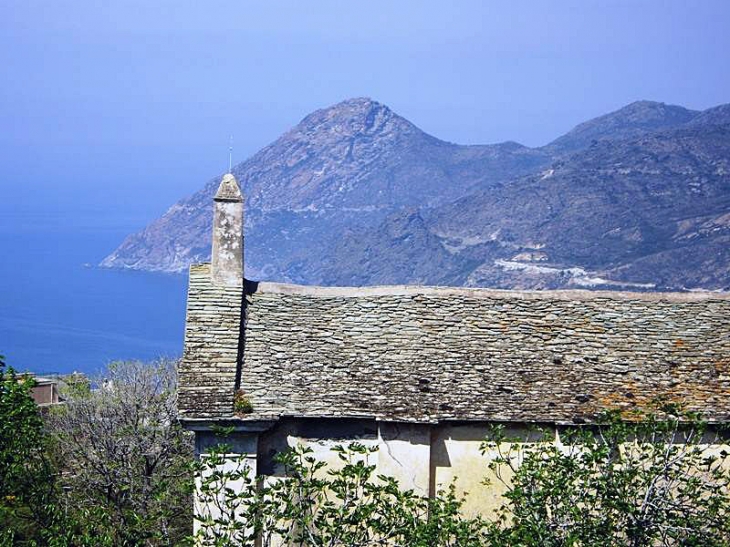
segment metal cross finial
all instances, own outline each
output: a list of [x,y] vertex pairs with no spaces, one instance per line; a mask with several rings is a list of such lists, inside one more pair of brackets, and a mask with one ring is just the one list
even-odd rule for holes
[[231,173],[232,169],[232,159],[233,141],[233,137],[231,134],[229,142],[229,168],[228,172]]

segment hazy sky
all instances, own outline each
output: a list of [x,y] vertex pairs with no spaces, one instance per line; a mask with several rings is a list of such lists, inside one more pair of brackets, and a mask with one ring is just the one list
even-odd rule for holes
[[426,131],[442,139],[463,143],[488,143],[512,139],[528,145],[543,145],[581,121],[644,98],[701,109],[730,101],[730,1],[461,1],[212,1],[156,0],[122,1],[0,1],[0,212],[22,216],[34,208],[59,215],[108,207],[118,214],[149,220],[226,168],[228,136],[235,135],[235,161],[243,160],[314,110],[353,96],[369,96],[384,103]]

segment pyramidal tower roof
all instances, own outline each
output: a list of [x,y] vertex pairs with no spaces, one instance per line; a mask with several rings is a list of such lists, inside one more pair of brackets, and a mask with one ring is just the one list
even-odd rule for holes
[[236,179],[233,174],[228,173],[223,176],[220,184],[214,199],[217,201],[242,201],[242,194]]

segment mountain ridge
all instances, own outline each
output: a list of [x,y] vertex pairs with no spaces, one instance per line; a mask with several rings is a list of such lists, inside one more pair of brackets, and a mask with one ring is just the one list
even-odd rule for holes
[[[642,100],[582,124],[542,148],[529,148],[511,141],[490,145],[461,145],[443,141],[426,133],[384,105],[368,98],[355,98],[313,112],[286,133],[233,169],[246,194],[247,274],[249,278],[324,284],[422,283],[533,288],[555,288],[564,286],[660,288],[685,289],[683,278],[716,289],[730,284],[719,270],[730,265],[721,248],[728,190],[726,120],[730,118],[730,104],[699,111]],[[187,264],[207,259],[212,194],[217,186],[217,177],[196,194],[178,202],[142,232],[129,236],[118,249],[102,262],[102,266],[181,271]],[[675,255],[689,244],[721,256],[710,269],[715,275],[693,276]],[[697,195],[662,186],[662,178],[694,180],[700,190],[713,187],[719,215],[700,215]],[[672,239],[666,231],[681,220],[695,239]],[[620,236],[600,236],[590,225],[598,219],[620,232]],[[536,234],[549,233],[554,245],[549,254]],[[563,235],[560,227],[583,233],[585,241]],[[646,279],[647,270],[659,267],[656,279]],[[483,214],[464,215],[479,203]],[[676,201],[690,197],[691,211]],[[592,193],[580,189],[587,180],[594,186]],[[672,268],[685,272],[679,276],[668,273]],[[628,184],[645,185],[640,193]],[[659,192],[653,201],[645,198],[653,191]],[[560,184],[560,193],[545,190]],[[579,205],[564,206],[573,197]],[[616,197],[611,187],[627,194]],[[677,221],[671,214],[688,217]]]
[[548,144],[545,148],[556,150],[562,153],[568,153],[577,151],[587,147],[594,141],[605,139],[618,140],[637,137],[645,134],[679,126],[690,122],[699,115],[699,111],[690,110],[683,107],[654,101],[640,100],[629,104],[617,110],[592,119],[577,125],[567,133]]
[[[518,173],[526,173],[550,160],[543,152],[511,144],[461,146],[440,140],[427,134],[380,103],[369,99],[351,99],[312,113],[278,139],[232,169],[244,189],[246,210],[250,275],[268,276],[291,257],[274,253],[266,241],[273,240],[288,253],[297,254],[296,241],[276,233],[287,229],[286,222],[298,225],[299,235],[342,229],[347,226],[372,225],[393,211],[410,206],[433,206],[465,194],[472,189]],[[206,259],[208,234],[203,227],[211,224],[210,201],[220,180],[216,176],[202,190],[172,206],[165,214],[143,230],[126,238],[120,247],[102,261],[101,266],[164,271],[182,271],[190,263]],[[302,280],[285,274],[283,280]]]

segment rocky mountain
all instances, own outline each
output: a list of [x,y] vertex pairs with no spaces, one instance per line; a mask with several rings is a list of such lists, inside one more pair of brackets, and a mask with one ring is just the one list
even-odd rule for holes
[[[388,218],[383,225],[364,233],[351,234],[334,246],[329,261],[317,272],[323,283],[389,284],[407,281],[411,264],[423,257],[434,257],[435,268],[421,267],[418,275],[429,283],[512,288],[555,288],[566,287],[652,289],[730,289],[730,125],[693,126],[626,140],[596,142],[586,150],[556,162],[542,171],[471,195],[425,212],[414,237],[404,246],[400,218]],[[381,265],[383,249],[396,248],[386,268]],[[365,276],[359,265],[374,264]]]
[[698,116],[700,112],[686,109],[682,107],[649,101],[637,101],[615,111],[580,124],[566,134],[560,137],[551,143],[545,148],[554,152],[569,153],[584,149],[591,145],[594,141],[607,140],[620,140],[637,137],[650,133],[679,126],[690,122]]
[[[405,207],[433,207],[461,197],[473,191],[539,168],[550,161],[549,154],[514,143],[479,146],[462,146],[442,141],[425,133],[387,107],[370,99],[349,100],[311,114],[276,141],[233,169],[246,197],[246,274],[252,278],[272,278],[308,282],[308,273],[296,270],[299,258],[320,259],[324,243],[339,236],[344,230],[374,225],[388,215]],[[212,217],[211,200],[221,178],[210,180],[200,192],[173,205],[164,215],[141,232],[130,236],[102,262],[102,266],[165,271],[182,271],[191,263],[208,259]]]
[[[411,283],[530,288],[586,287],[649,290],[706,288],[730,289],[730,104],[700,112],[643,100],[583,124],[543,148],[531,149],[515,143],[481,146],[461,146],[432,138],[380,103],[367,99],[353,99],[311,114],[285,135],[234,169],[247,197],[247,277],[308,283],[353,285]],[[212,195],[219,181],[214,179],[199,193],[173,206],[163,217],[138,234],[130,236],[102,265],[175,271],[208,257]]]
[[717,125],[723,125],[730,124],[730,104],[725,104],[705,110],[701,112],[689,122],[686,125],[690,127],[699,127]]

